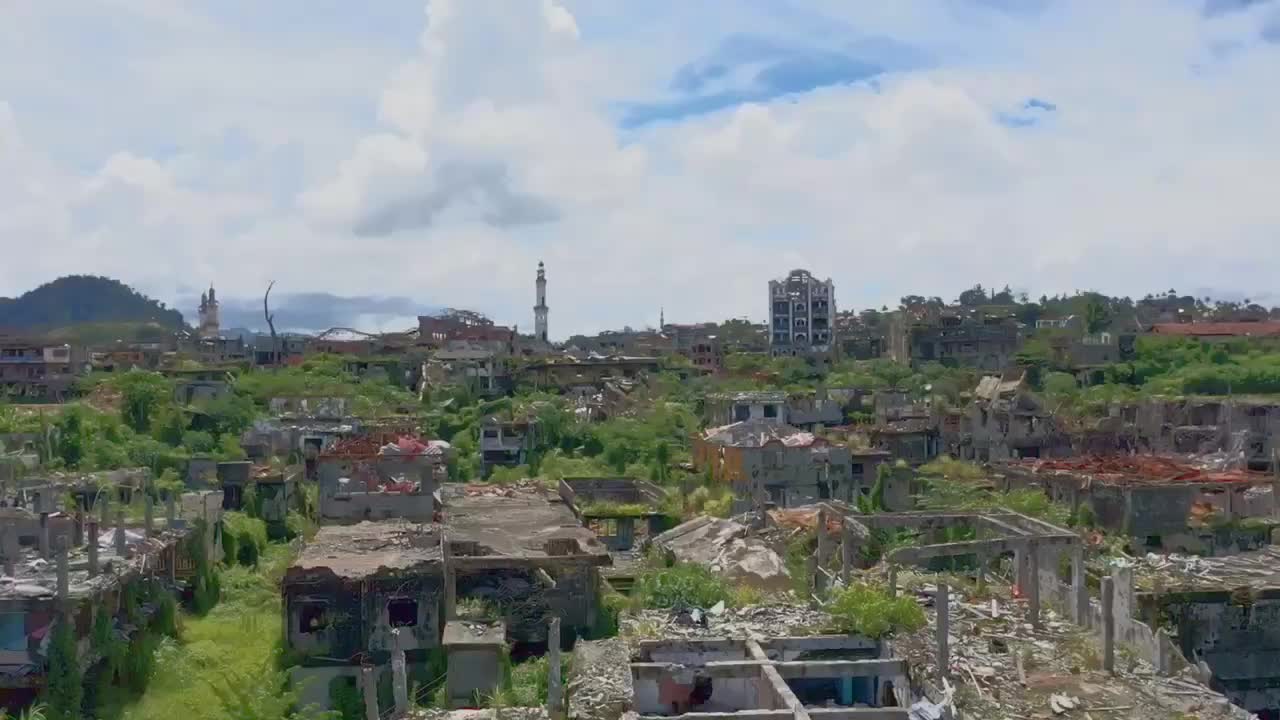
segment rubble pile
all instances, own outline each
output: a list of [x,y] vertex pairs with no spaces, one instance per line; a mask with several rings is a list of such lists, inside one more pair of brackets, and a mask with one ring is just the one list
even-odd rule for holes
[[545,708],[539,707],[534,708],[526,707],[506,707],[498,709],[467,709],[449,710],[434,708],[421,708],[412,710],[405,716],[405,720],[549,720],[550,716]]
[[826,612],[796,605],[778,604],[765,604],[727,610],[722,604],[706,610],[642,610],[624,615],[620,620],[620,628],[623,635],[634,637],[659,637],[669,639],[725,638],[736,639],[760,639],[781,635],[796,636],[821,633],[829,623],[830,617]]
[[579,642],[574,649],[573,661],[568,688],[569,696],[567,715],[570,720],[617,720],[631,707],[634,694],[633,682],[630,670],[630,651],[625,641],[619,637],[604,640]]
[[786,592],[792,585],[790,574],[782,557],[759,538],[748,536],[748,527],[733,521],[703,516],[682,524],[655,537],[653,543],[671,554],[676,560],[703,565],[733,582],[768,592]]
[[[950,593],[949,662],[947,686],[958,717],[986,720],[1021,720],[1029,718],[1160,720],[1185,716],[1213,720],[1244,720],[1251,716],[1195,680],[1192,668],[1175,677],[1161,677],[1151,666],[1121,646],[1117,646],[1114,675],[1102,670],[1102,649],[1090,633],[1050,610],[1044,610],[1042,626],[1038,629],[1026,620],[1025,603],[997,598],[971,598],[953,589]],[[936,612],[929,612],[929,627],[894,641],[895,651],[910,660],[916,677],[937,682]],[[932,608],[937,588],[926,584],[916,591],[918,601]]]
[[1145,589],[1152,589],[1158,586],[1165,590],[1200,587],[1253,588],[1273,587],[1280,583],[1280,547],[1268,546],[1258,550],[1215,558],[1189,555],[1152,553],[1132,559],[1112,560],[1112,564],[1129,566],[1134,569],[1137,585]]

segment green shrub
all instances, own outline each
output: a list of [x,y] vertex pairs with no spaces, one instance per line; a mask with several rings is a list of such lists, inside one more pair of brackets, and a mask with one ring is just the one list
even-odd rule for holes
[[706,567],[690,563],[678,563],[670,567],[654,567],[644,570],[637,579],[633,595],[639,603],[649,608],[695,607],[708,608],[722,601],[728,604],[732,598],[731,589],[726,581]]
[[76,653],[76,646],[71,618],[61,617],[55,622],[48,655],[48,677],[45,697],[48,707],[47,715],[50,720],[78,720],[81,716],[81,705],[83,697],[83,690],[80,666]]
[[887,591],[867,584],[854,584],[836,592],[828,607],[834,629],[842,633],[878,638],[900,631],[911,632],[924,627],[926,623],[925,613],[911,596],[890,596]]

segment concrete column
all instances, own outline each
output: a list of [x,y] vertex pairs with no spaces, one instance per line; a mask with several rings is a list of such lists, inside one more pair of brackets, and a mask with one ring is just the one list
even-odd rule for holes
[[125,532],[124,517],[124,510],[121,508],[116,510],[116,524],[114,538],[116,554],[122,558],[126,557],[127,551],[127,540]]
[[841,579],[846,588],[849,584],[854,562],[854,548],[850,538],[851,534],[847,528],[844,528],[842,523],[841,552]]
[[822,589],[821,577],[818,568],[818,562],[816,553],[806,559],[806,572],[808,576],[808,584],[809,594],[808,603],[811,609],[816,609],[817,605],[815,597],[821,593]]
[[175,524],[177,516],[176,505],[177,505],[175,493],[170,491],[166,499],[166,528],[172,530]]
[[95,495],[95,501],[99,514],[99,525],[106,527],[109,523],[109,496],[106,491],[100,489]]
[[90,577],[95,577],[98,573],[98,559],[99,553],[98,540],[99,536],[98,521],[91,519],[88,524],[87,532],[88,536],[87,548],[88,558],[88,572]]
[[826,531],[827,521],[827,513],[826,509],[820,507],[817,513],[817,558],[819,565],[824,566],[830,555],[830,539]]
[[144,530],[146,538],[151,538],[154,534],[154,513],[153,500],[150,494],[143,490],[144,500]]
[[1089,600],[1087,584],[1084,548],[1079,544],[1075,544],[1072,550],[1072,612],[1075,623],[1082,627],[1087,627],[1089,623]]
[[361,669],[361,683],[365,712],[365,720],[379,720],[379,714],[376,681],[373,667],[366,666]]
[[395,628],[391,630],[393,645],[391,659],[392,679],[394,703],[397,716],[402,715],[408,711],[408,691],[405,654],[401,642],[402,628]]
[[1023,548],[1014,549],[1014,563],[1013,582],[1019,593],[1025,598],[1027,589],[1027,550]]
[[6,522],[0,525],[0,554],[3,554],[3,566],[5,575],[12,577],[16,576],[16,569],[15,565],[16,559],[14,553],[17,549],[19,544],[16,538],[14,538],[15,531],[12,525]]
[[446,535],[442,534],[440,539],[441,547],[444,590],[443,610],[444,622],[456,619],[456,592],[457,588],[456,575],[451,560],[450,545]]
[[888,570],[888,592],[891,597],[896,597],[897,591],[897,570],[896,565],[890,563]]
[[1028,601],[1028,618],[1033,627],[1039,630],[1042,626],[1041,617],[1039,582],[1040,548],[1034,545],[1030,545],[1026,554],[1028,562],[1028,584],[1024,591]]
[[39,522],[38,549],[41,557],[47,560],[51,557],[51,551],[49,525],[49,512],[41,512],[39,516]]
[[549,622],[547,646],[548,670],[548,692],[547,711],[553,717],[559,716],[563,709],[563,691],[561,673],[561,656],[560,617],[552,617]]
[[940,682],[947,677],[949,666],[949,586],[945,583],[938,583],[935,601],[936,619],[937,662]]
[[65,609],[69,596],[69,572],[67,539],[60,535],[57,539],[56,560],[57,565],[56,588],[59,605]]
[[77,509],[74,515],[73,521],[73,528],[72,545],[76,547],[81,547],[84,543],[85,520],[84,513]]
[[1114,582],[1110,575],[1101,579],[1102,632],[1103,640],[1103,669],[1108,672],[1114,672],[1115,660]]

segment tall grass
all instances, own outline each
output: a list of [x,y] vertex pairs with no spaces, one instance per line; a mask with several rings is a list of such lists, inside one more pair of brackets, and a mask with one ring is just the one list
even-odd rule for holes
[[[261,675],[261,668],[273,668],[280,652],[281,612],[278,582],[292,558],[289,546],[275,544],[268,546],[256,569],[240,566],[228,568],[222,575],[222,601],[202,617],[189,616],[184,619],[181,641],[162,643],[155,652],[156,667],[147,690],[140,698],[101,714],[103,718],[126,720],[225,720],[228,716],[224,701],[226,683],[238,672],[252,671]],[[254,683],[270,683],[272,679],[258,676]]]

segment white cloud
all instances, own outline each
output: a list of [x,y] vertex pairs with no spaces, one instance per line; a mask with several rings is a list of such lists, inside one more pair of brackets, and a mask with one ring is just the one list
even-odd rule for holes
[[[24,94],[0,99],[0,238],[30,238],[32,264],[0,271],[0,287],[11,293],[70,270],[112,274],[164,295],[176,277],[215,282],[223,294],[256,295],[270,278],[289,291],[405,295],[425,303],[475,307],[527,327],[531,320],[533,266],[548,262],[553,335],[668,319],[687,321],[762,314],[765,280],[801,265],[836,281],[840,305],[891,304],[904,293],[955,295],[962,287],[1006,283],[1037,293],[1090,288],[1140,295],[1158,287],[1218,287],[1227,290],[1269,287],[1280,209],[1269,196],[1280,178],[1280,104],[1267,93],[1280,48],[1258,41],[1264,19],[1257,11],[1205,18],[1195,6],[1173,1],[1049,3],[1042,14],[963,9],[964,3],[806,3],[809,15],[788,26],[783,4],[766,17],[657,8],[622,20],[589,14],[582,5],[540,0],[432,0],[416,50],[395,67],[380,62],[342,72],[282,55],[277,73],[254,77],[272,58],[267,50],[210,81],[208,109],[163,102],[152,126],[215,121],[174,154],[104,146],[99,161],[78,170],[16,128],[41,123],[24,114]],[[617,102],[644,99],[662,89],[679,66],[714,46],[726,32],[786,33],[827,23],[836,46],[845,27],[922,47],[943,65],[622,132]],[[196,104],[198,88],[172,96],[184,75],[217,73],[220,42],[176,54],[167,70],[153,58],[133,58],[138,76],[153,79],[168,98]],[[248,130],[246,157],[228,158],[212,144],[233,116]],[[362,130],[320,117],[329,105],[363,107],[378,125]],[[285,179],[271,179],[282,148],[297,147],[303,169]],[[1013,127],[1030,97],[1056,105]],[[705,12],[703,35],[690,37],[689,13]],[[228,31],[183,21],[205,37]],[[378,232],[353,231],[372,216]]]

